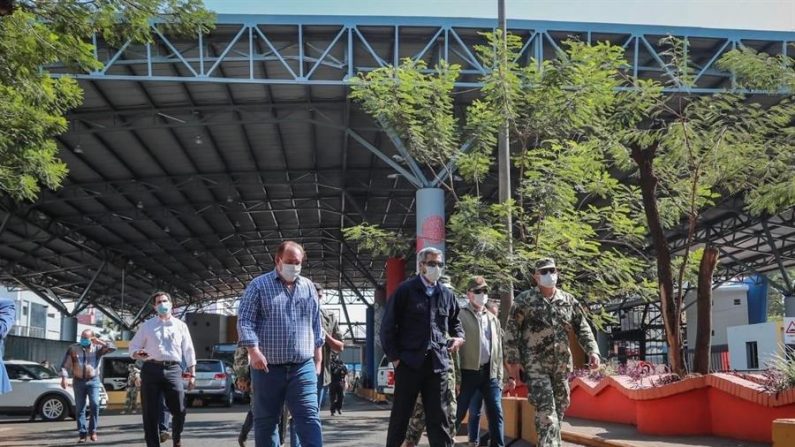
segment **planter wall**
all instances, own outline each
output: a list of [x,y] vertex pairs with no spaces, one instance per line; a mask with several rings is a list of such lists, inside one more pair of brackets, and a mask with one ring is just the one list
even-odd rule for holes
[[590,390],[584,387],[574,387],[571,392],[571,403],[566,413],[567,415],[583,419],[600,420],[610,422],[636,425],[636,402],[630,399],[616,388],[608,386],[600,389],[595,394],[591,394]]
[[637,384],[625,377],[608,377],[597,383],[578,378],[572,382],[572,404],[567,412],[568,416],[601,421],[634,424],[640,433],[655,435],[712,435],[757,442],[772,442],[772,420],[795,416],[795,390],[790,390],[776,397],[763,393],[761,387],[753,382],[727,374],[712,374],[687,379],[664,386],[650,386],[651,378]]

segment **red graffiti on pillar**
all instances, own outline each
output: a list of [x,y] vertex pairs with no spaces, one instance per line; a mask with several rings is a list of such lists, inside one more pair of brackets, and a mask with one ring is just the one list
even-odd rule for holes
[[445,229],[443,216],[433,215],[424,220],[421,227],[421,233],[417,237],[416,246],[417,252],[428,246],[437,246],[443,243],[445,236]]

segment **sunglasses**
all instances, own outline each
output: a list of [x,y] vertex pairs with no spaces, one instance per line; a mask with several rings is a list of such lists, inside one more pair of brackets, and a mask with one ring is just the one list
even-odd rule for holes
[[423,263],[430,267],[444,267],[444,262],[431,261],[427,261]]
[[479,288],[477,289],[469,289],[475,294],[484,294],[488,292],[488,289],[486,288]]
[[554,273],[558,272],[556,268],[544,268],[538,270],[538,273],[542,275]]

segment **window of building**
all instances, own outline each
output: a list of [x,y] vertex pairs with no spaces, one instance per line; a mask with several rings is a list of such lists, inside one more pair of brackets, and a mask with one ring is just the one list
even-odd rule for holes
[[759,367],[758,353],[757,342],[753,341],[754,342],[746,342],[747,366],[748,369],[758,369]]

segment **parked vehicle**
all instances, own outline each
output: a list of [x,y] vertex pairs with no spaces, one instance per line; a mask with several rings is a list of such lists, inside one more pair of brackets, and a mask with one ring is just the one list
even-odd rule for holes
[[188,380],[189,376],[184,373],[183,378],[186,391],[187,406],[192,406],[194,400],[198,398],[204,401],[210,400],[222,403],[227,407],[232,407],[235,396],[235,390],[234,383],[235,379],[232,366],[222,360],[210,359],[201,359],[197,361],[195,372],[195,386],[193,390],[187,391]]
[[[60,386],[61,378],[51,370],[35,362],[18,360],[7,360],[5,365],[12,387],[12,392],[0,395],[0,414],[36,414],[46,421],[59,421],[68,416],[72,417],[76,415],[74,394],[70,378],[66,391]],[[103,386],[100,390],[100,409],[106,409],[108,402],[108,396]]]
[[[237,343],[220,343],[213,346],[211,354],[211,359],[220,360],[230,365],[234,365],[234,354],[237,349]],[[250,396],[246,393],[242,392],[235,387],[233,387],[234,391],[234,399],[241,402],[249,401]]]
[[383,356],[379,365],[377,377],[377,391],[384,394],[393,394],[394,392],[395,378],[394,365],[388,360],[386,356]]
[[234,364],[234,354],[237,348],[237,343],[221,343],[213,345],[212,350],[210,357],[211,359],[220,360],[230,364]]

